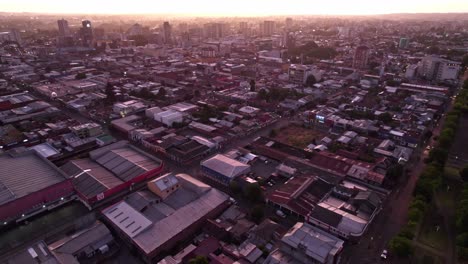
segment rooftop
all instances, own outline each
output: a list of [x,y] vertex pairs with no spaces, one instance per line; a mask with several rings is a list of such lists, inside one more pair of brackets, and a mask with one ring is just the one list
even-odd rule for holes
[[[21,150],[23,152],[15,152],[11,151],[7,153],[0,154],[0,205],[22,197],[43,189],[66,180],[66,175],[54,165],[34,151]],[[14,178],[12,175],[14,171]]]
[[202,162],[201,165],[223,175],[232,178],[237,176],[243,172],[251,166],[245,164],[221,154],[218,154]]

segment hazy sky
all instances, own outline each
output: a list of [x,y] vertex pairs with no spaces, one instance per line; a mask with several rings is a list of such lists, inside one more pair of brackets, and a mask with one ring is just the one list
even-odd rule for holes
[[125,0],[7,0],[0,0],[0,11],[11,12],[74,13],[84,13],[89,14],[93,13],[106,14],[135,14],[139,13],[150,14],[173,14],[196,15],[235,16],[304,14],[380,14],[391,13],[468,12],[468,0]]

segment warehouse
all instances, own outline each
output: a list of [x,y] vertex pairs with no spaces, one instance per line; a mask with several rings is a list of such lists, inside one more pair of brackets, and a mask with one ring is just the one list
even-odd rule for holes
[[17,148],[6,153],[0,154],[0,221],[5,225],[14,222],[18,222],[44,211],[52,209],[70,200],[74,192],[72,184],[67,178],[66,174],[45,158],[40,155],[34,150],[27,150],[24,148]]

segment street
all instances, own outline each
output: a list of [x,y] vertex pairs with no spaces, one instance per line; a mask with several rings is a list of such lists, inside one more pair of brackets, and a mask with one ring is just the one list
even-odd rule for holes
[[[387,198],[383,205],[383,208],[371,224],[367,231],[358,244],[354,245],[346,245],[342,257],[342,263],[381,263],[402,263],[402,260],[392,260],[391,258],[384,261],[380,259],[380,255],[384,249],[388,249],[388,244],[391,239],[399,233],[402,227],[406,224],[409,205],[412,199],[412,195],[418,179],[426,165],[423,160],[428,156],[428,151],[425,151],[426,146],[434,146],[436,142],[434,139],[439,135],[445,121],[444,116],[439,121],[432,131],[432,136],[427,144],[424,144],[418,147],[413,154],[411,159],[407,164],[412,164],[408,179],[398,186],[396,186],[392,192]],[[453,104],[453,100],[447,108],[446,112],[451,111]],[[447,256],[448,263],[453,263],[453,256]]]

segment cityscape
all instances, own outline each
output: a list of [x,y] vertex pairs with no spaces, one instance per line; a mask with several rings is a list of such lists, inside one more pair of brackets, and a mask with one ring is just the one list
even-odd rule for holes
[[13,264],[123,263],[194,264],[347,264],[406,263],[437,264],[468,263],[468,3],[461,1],[393,2],[355,0],[344,3],[294,0],[287,2],[255,0],[218,2],[209,0],[164,2],[160,1],[109,2],[85,0],[81,3],[22,0],[0,4],[0,263]]

